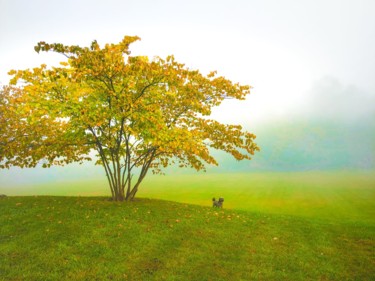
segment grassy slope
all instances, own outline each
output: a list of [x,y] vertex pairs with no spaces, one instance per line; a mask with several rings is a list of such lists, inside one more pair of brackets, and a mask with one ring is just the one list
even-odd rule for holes
[[[9,197],[0,201],[0,280],[96,280],[124,279],[133,280],[343,280],[373,280],[375,263],[375,174],[346,172],[336,173],[307,172],[297,173],[211,174],[183,175],[147,178],[138,196],[204,205],[200,206],[145,199],[129,204],[114,204],[101,198],[57,197]],[[72,185],[61,182],[52,188],[46,186],[30,190],[40,194],[107,194],[106,182],[86,181]],[[225,198],[224,211],[217,211],[209,207],[212,196]]]
[[350,220],[326,220],[322,217],[308,218],[290,215],[263,214],[259,212],[237,211],[227,209],[219,210],[206,207],[157,200],[141,199],[129,204],[121,204],[109,202],[99,197],[9,197],[0,200],[0,280],[373,280],[375,273],[374,247],[375,225],[365,217],[354,222]]

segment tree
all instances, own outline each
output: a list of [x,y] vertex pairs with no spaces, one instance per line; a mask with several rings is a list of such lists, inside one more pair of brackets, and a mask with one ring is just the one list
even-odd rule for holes
[[[41,164],[45,167],[94,160],[103,166],[107,177],[113,200],[120,201],[133,199],[142,181],[151,169],[155,174],[171,164],[177,164],[181,167],[191,167],[197,170],[205,169],[205,164],[218,164],[210,153],[212,149],[222,150],[231,154],[237,160],[249,159],[259,147],[253,142],[255,135],[242,130],[241,126],[223,124],[208,118],[213,107],[220,105],[223,100],[230,98],[243,100],[250,92],[250,87],[236,84],[212,72],[206,76],[175,61],[174,57],[156,58],[151,61],[146,57],[130,55],[129,45],[141,38],[126,36],[119,44],[106,44],[102,49],[95,40],[90,47],[70,46],[40,42],[35,47],[35,51],[53,51],[63,55],[68,59],[57,67],[47,68],[46,64],[36,68],[9,72],[13,76],[9,85],[1,89],[0,102],[0,163],[2,168],[8,168],[12,166],[31,167]],[[93,150],[97,152],[96,158],[90,156]]]

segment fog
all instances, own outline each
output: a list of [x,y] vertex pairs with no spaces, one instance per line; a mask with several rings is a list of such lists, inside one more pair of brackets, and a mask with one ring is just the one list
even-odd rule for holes
[[[260,165],[256,157],[252,164],[267,169],[268,162],[278,159],[278,165],[287,165],[298,158],[284,152],[283,148],[293,143],[298,149],[293,154],[304,155],[305,159],[313,159],[311,155],[325,154],[339,160],[333,163],[316,159],[317,163],[329,163],[324,166],[315,165],[317,169],[346,167],[373,167],[373,135],[369,134],[373,130],[375,103],[375,16],[375,0],[333,0],[299,1],[213,0],[201,1],[147,0],[131,1],[109,0],[104,2],[96,0],[68,1],[41,0],[31,1],[14,0],[0,2],[0,84],[7,84],[9,79],[7,72],[11,69],[23,69],[37,66],[43,63],[54,65],[65,58],[54,54],[36,54],[32,47],[40,41],[88,45],[95,39],[101,44],[119,42],[124,35],[138,35],[143,39],[131,48],[134,55],[163,56],[174,54],[177,60],[184,63],[190,68],[199,69],[204,73],[213,70],[233,81],[254,86],[246,101],[227,101],[220,107],[214,110],[212,117],[226,123],[240,124],[257,135],[262,151],[259,156],[265,155]],[[45,181],[55,182],[67,178],[76,179],[88,177],[103,176],[99,170],[89,165],[64,168],[26,170],[16,169],[0,170],[0,187],[17,182],[24,184]],[[354,154],[342,154],[358,143],[359,158]],[[316,132],[308,146],[303,142],[310,138],[305,132]],[[361,159],[370,154],[369,162]],[[338,165],[343,158],[344,165]],[[359,129],[352,134],[354,128]]]
[[369,93],[363,90],[359,87],[355,85],[347,85],[341,82],[336,78],[332,76],[326,76],[314,82],[311,89],[308,94],[304,105],[302,114],[312,119],[316,119],[322,121],[326,120],[330,122],[334,121],[339,122],[362,122],[366,123],[375,122],[375,97],[374,93]]

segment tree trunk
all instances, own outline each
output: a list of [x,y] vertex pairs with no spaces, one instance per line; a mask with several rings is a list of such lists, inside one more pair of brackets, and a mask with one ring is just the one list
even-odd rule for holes
[[[132,188],[132,180],[133,176],[132,172],[132,168],[129,161],[127,161],[127,168],[121,167],[120,161],[111,161],[106,159],[104,155],[101,155],[103,164],[108,180],[112,195],[111,200],[114,201],[129,201],[133,200],[135,196],[138,191],[139,186],[147,174],[155,155],[155,151],[153,151],[150,157],[144,161],[144,162],[137,180]],[[112,157],[112,159],[118,159],[118,157]],[[126,193],[124,192],[126,187]]]

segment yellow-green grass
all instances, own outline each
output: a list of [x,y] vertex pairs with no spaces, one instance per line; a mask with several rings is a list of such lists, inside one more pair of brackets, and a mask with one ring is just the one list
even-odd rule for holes
[[[0,280],[375,280],[375,174],[368,172],[304,172],[292,173],[205,174],[155,176],[147,178],[138,195],[142,198],[127,204],[106,201],[104,197],[8,197],[0,200]],[[13,189],[2,188],[0,192],[12,195],[43,194],[85,196],[109,195],[106,182],[102,179],[73,182],[66,181]],[[225,197],[224,210],[211,209],[211,197]],[[150,200],[144,198],[157,198],[171,201]]]
[[139,199],[128,204],[109,202],[103,197],[8,197],[0,199],[0,280],[128,280],[297,280],[374,280],[375,272],[375,224],[366,218],[357,222],[349,220],[325,220],[321,218],[274,214],[226,209],[220,210],[208,207],[150,199]]
[[[265,213],[284,214],[333,220],[374,222],[375,214],[375,172],[333,171],[335,172],[290,172],[236,173],[220,174],[208,173],[186,174],[171,174],[171,172],[165,176],[149,176],[143,183],[137,196],[141,197],[167,200],[204,206],[211,206],[213,197],[223,197],[225,208]],[[12,195],[53,195],[76,196],[109,196],[110,192],[104,177],[94,180],[90,179],[72,182],[68,180],[58,182],[8,188],[0,187],[0,193]]]
[[368,221],[375,222],[375,172],[353,172],[343,171],[341,172],[282,172],[235,174],[214,174],[184,175],[160,177],[154,177],[146,181],[139,194],[140,196],[210,206],[212,197],[222,197],[226,200],[223,205],[227,208],[266,213],[285,214],[335,220]]

